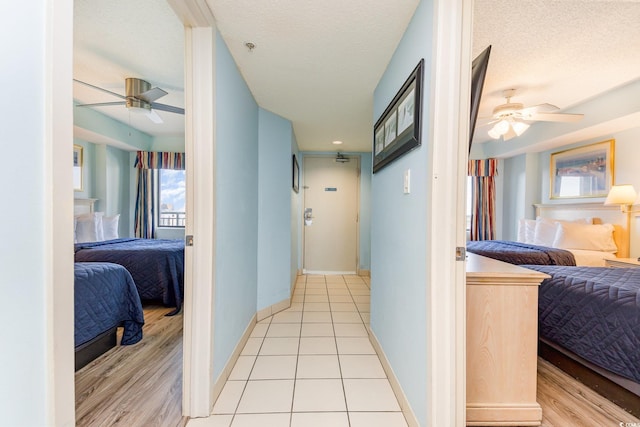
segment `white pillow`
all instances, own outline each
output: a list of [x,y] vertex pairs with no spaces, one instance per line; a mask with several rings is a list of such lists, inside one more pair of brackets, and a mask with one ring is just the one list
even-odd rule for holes
[[573,220],[560,220],[537,217],[534,233],[533,244],[542,246],[553,247],[556,235],[556,230],[557,224],[571,224],[576,223],[585,224],[592,224],[593,220],[592,218],[581,218]]
[[101,241],[105,240],[104,237],[103,226],[102,221],[104,216],[104,212],[94,212],[94,217],[96,218],[97,226],[96,224],[97,230],[97,241]]
[[110,240],[117,239],[119,236],[118,229],[120,213],[112,216],[108,217],[104,216],[102,218],[103,240]]
[[533,244],[536,245],[543,246],[552,247],[555,238],[556,232],[556,223],[545,220],[537,219],[535,227]]
[[76,223],[76,239],[77,243],[93,242],[101,240],[103,235],[102,226],[102,213],[95,212],[78,216],[75,217]]
[[517,240],[519,242],[533,244],[536,221],[537,220],[525,219],[524,218],[519,220],[519,224]]
[[609,252],[613,253],[617,252],[617,247],[613,238],[614,228],[612,224],[581,224],[559,223],[557,227],[556,237],[553,243],[553,247],[568,249],[576,249]]

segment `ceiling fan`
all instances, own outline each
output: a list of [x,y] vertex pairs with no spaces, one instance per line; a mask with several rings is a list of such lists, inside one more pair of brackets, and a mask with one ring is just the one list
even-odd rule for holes
[[122,99],[124,101],[84,104],[78,104],[79,107],[90,107],[120,105],[125,105],[130,111],[145,113],[149,119],[155,123],[163,123],[162,118],[153,110],[160,110],[184,115],[184,109],[182,108],[153,102],[169,93],[157,87],[152,88],[150,83],[144,80],[137,78],[125,78],[125,96],[94,85],[75,79],[74,81],[89,87],[99,90]]
[[583,118],[584,114],[557,113],[560,109],[556,106],[546,103],[524,108],[522,103],[512,103],[511,98],[515,95],[516,89],[509,89],[502,92],[507,102],[494,108],[491,121],[485,124],[496,124],[488,132],[489,136],[494,139],[499,139],[502,137],[505,141],[517,136],[522,135],[530,126],[527,121],[571,122],[577,122]]

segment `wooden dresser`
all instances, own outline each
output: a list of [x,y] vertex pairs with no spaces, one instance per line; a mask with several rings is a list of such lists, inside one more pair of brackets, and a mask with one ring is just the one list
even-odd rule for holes
[[536,426],[541,424],[542,410],[536,399],[537,371],[537,334],[538,285],[548,275],[470,253],[467,260],[466,307],[467,316],[466,367],[467,425],[484,426]]

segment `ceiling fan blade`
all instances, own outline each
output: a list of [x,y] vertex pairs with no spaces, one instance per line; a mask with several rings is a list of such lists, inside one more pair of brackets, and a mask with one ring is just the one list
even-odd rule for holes
[[72,80],[76,82],[92,88],[112,95],[122,99],[126,99],[126,97],[122,95],[94,85],[82,81],[80,80],[74,79]]
[[155,103],[151,103],[151,108],[154,109],[180,114],[184,115],[184,109],[182,108],[172,106],[164,104]]
[[126,105],[126,102],[122,101],[118,101],[116,102],[108,102],[100,103],[82,104],[78,104],[75,106],[82,107],[90,107],[107,106],[122,105]]
[[135,97],[149,103],[151,103],[156,100],[168,94],[167,92],[157,87],[151,89],[137,95]]
[[146,114],[149,119],[153,122],[157,124],[163,123],[163,121],[161,117],[153,110],[149,110]]
[[538,113],[532,115],[531,118],[527,118],[526,120],[540,121],[559,122],[577,122],[581,120],[584,116],[584,114],[555,113]]
[[557,111],[559,111],[559,107],[556,106],[551,104],[545,103],[533,106],[524,108],[520,110],[521,113],[526,114],[545,113],[549,113]]

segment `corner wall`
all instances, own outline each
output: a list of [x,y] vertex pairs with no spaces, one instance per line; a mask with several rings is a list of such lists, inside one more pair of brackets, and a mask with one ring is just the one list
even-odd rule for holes
[[[428,329],[426,313],[429,282],[429,229],[428,204],[431,197],[430,177],[432,168],[430,157],[433,142],[429,140],[428,124],[430,115],[431,65],[434,19],[432,1],[422,0],[374,93],[374,122],[376,121],[420,60],[425,58],[422,112],[422,145],[401,157],[375,174],[372,179],[371,256],[371,328],[380,343],[420,425],[426,425],[427,415],[427,347]],[[403,194],[403,176],[407,169],[411,169],[411,194]]]
[[259,107],[259,112],[258,217],[258,271],[257,312],[291,297],[291,274],[292,240],[291,236],[292,222],[292,184],[292,126],[290,121]]
[[216,216],[215,222],[216,256],[215,265],[214,360],[222,362],[214,364],[213,380],[217,379],[255,313],[257,304],[258,204],[259,134],[258,130],[259,116],[258,107],[221,36],[216,33],[216,121]]

